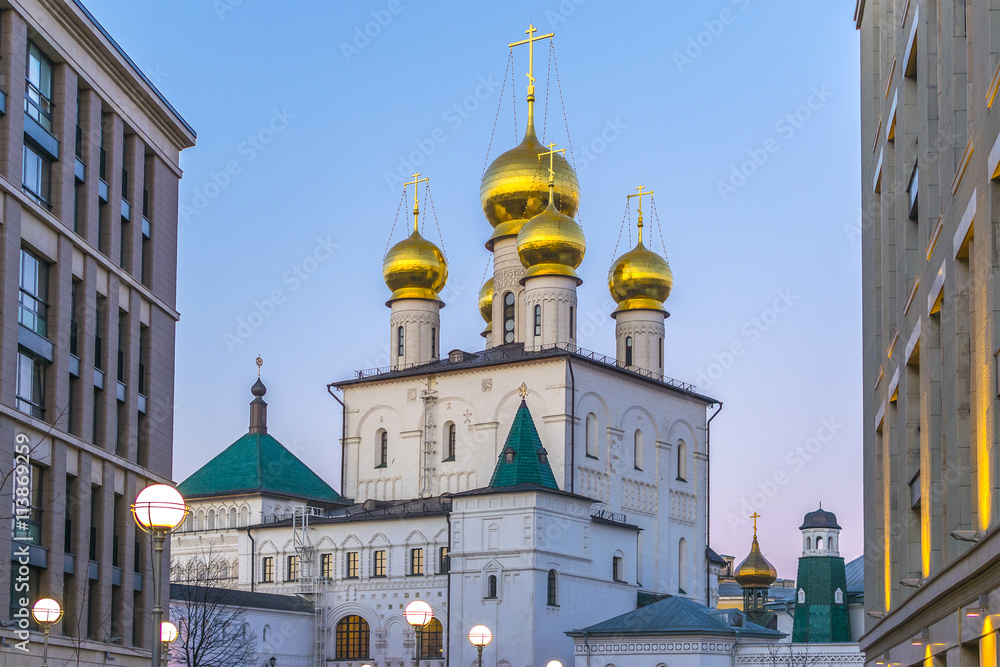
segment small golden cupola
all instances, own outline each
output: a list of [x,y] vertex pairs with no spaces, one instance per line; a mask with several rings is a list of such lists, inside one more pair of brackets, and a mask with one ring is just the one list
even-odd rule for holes
[[492,310],[494,290],[494,280],[492,277],[485,282],[480,291],[478,299],[478,305],[479,311],[486,324],[485,328],[481,335],[488,338],[492,332]]
[[[392,292],[387,305],[399,299],[424,299],[438,302],[443,307],[439,294],[445,285],[448,277],[448,265],[443,253],[436,245],[421,236],[418,229],[419,211],[415,187],[413,212],[414,216],[413,230],[410,236],[391,247],[383,261],[383,277],[386,284]],[[414,174],[415,182],[406,183],[416,185],[429,179],[418,179],[419,174]]]
[[638,218],[638,241],[636,247],[623,254],[611,265],[608,276],[608,287],[613,298],[618,305],[612,316],[616,316],[623,311],[636,310],[648,310],[665,311],[664,303],[671,294],[673,283],[673,276],[668,262],[658,254],[646,248],[643,243],[643,220],[641,202],[641,197],[653,192],[642,192],[643,186],[639,186],[639,195],[629,195],[629,197],[639,197]]
[[538,157],[548,156],[550,161],[548,182],[549,198],[546,208],[525,223],[517,236],[517,250],[521,263],[526,269],[522,283],[533,276],[566,276],[574,279],[577,285],[582,283],[575,270],[582,262],[586,249],[585,237],[581,228],[575,220],[558,209],[555,204],[555,178],[554,157],[566,149],[553,150],[554,144],[549,144],[549,150]]
[[575,216],[579,202],[579,185],[576,173],[563,156],[555,156],[552,168],[555,177],[554,196],[548,195],[546,172],[538,157],[545,153],[545,148],[537,138],[534,121],[534,108],[533,45],[535,41],[551,38],[552,34],[533,36],[537,30],[531,25],[527,31],[528,39],[510,44],[510,48],[525,44],[529,45],[528,94],[528,117],[524,138],[520,144],[497,157],[489,166],[481,180],[481,208],[495,230],[485,246],[492,251],[496,239],[517,235],[526,221],[539,214],[554,200],[554,208],[564,215]]
[[777,573],[775,568],[761,553],[757,537],[756,520],[760,516],[755,513],[753,517],[754,521],[754,534],[750,552],[734,573],[734,577],[743,589],[765,589],[771,586],[777,578]]

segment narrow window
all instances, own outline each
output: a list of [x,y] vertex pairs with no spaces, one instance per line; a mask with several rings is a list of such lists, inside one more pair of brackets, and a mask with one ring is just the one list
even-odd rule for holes
[[373,553],[372,572],[372,577],[386,577],[386,550],[378,550]]
[[450,570],[450,557],[448,551],[448,547],[439,547],[439,574],[447,574]]
[[431,353],[430,355],[432,360],[437,357],[437,332],[436,327],[431,327]]
[[321,577],[328,580],[333,578],[333,554],[321,554]]
[[680,538],[678,545],[678,592],[681,594],[686,594],[686,589],[688,586],[688,571],[687,567],[688,563],[688,557],[687,542],[685,538]]
[[515,298],[513,293],[508,292],[503,295],[503,341],[505,344],[514,342],[515,338]]
[[265,557],[262,559],[261,578],[262,583],[273,583],[274,571],[274,557]]
[[41,51],[37,46],[29,42],[27,70],[27,88],[25,98],[25,113],[48,132],[52,132],[52,63]]
[[622,555],[615,555],[613,558],[613,581],[620,582],[624,581],[624,559]]
[[662,374],[663,366],[663,357],[664,351],[663,342],[663,338],[659,336],[658,341],[658,368]]
[[634,463],[634,468],[637,470],[642,470],[643,460],[644,437],[641,430],[637,429],[634,434],[634,449],[633,453]]
[[43,152],[28,141],[23,144],[22,183],[23,189],[36,197],[45,206],[50,206],[51,200],[51,180],[52,162]]
[[404,329],[402,325],[397,328],[397,356],[401,358],[404,354]]
[[541,336],[542,323],[541,312],[541,305],[535,305],[534,310],[534,334],[537,338]]
[[289,555],[287,558],[286,577],[286,581],[293,582],[298,580],[298,555]]
[[379,457],[377,467],[387,467],[387,454],[388,450],[387,431],[381,430],[379,433]]
[[819,550],[823,550],[824,548],[824,538],[822,537],[817,537],[816,542],[816,549]]
[[487,583],[487,599],[497,599],[497,575],[489,575]]
[[677,481],[686,481],[687,473],[687,457],[686,444],[683,440],[679,440],[677,447]]
[[625,364],[627,367],[633,365],[633,340],[631,336],[627,336],[625,343]]
[[359,556],[358,552],[348,552],[346,555],[345,570],[345,578],[354,579],[358,578],[359,574]]
[[48,292],[48,285],[49,265],[32,252],[22,248],[20,254],[20,285],[19,308],[19,323],[31,331],[43,337],[47,336]]
[[414,548],[410,550],[410,575],[420,575],[424,574],[424,550],[421,548]]
[[420,652],[420,658],[441,658],[443,655],[443,627],[438,619],[432,618],[424,627],[420,635],[421,639]]
[[455,460],[456,452],[456,447],[457,429],[455,424],[451,423],[448,427],[447,436],[447,456],[445,460],[451,461]]
[[586,453],[587,457],[598,458],[598,442],[597,435],[598,425],[596,415],[589,413],[586,419],[585,433]]
[[17,356],[16,405],[19,410],[39,419],[43,419],[45,410],[44,405],[44,392],[45,388],[44,375],[45,366],[40,359],[20,349]]
[[557,589],[557,575],[554,569],[548,572],[547,583],[547,602],[548,606],[558,606]]
[[569,308],[569,338],[572,343],[575,339],[575,307],[571,305]]

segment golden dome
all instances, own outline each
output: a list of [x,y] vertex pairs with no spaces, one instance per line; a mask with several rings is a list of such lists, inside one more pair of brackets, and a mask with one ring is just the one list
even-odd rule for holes
[[658,254],[647,249],[640,239],[636,247],[618,258],[610,268],[608,276],[608,286],[611,294],[618,306],[614,312],[645,309],[665,312],[663,304],[671,293],[673,282],[672,270],[666,260]]
[[494,291],[494,279],[490,278],[482,287],[478,299],[478,303],[479,311],[487,326],[482,333],[485,336],[492,328],[492,306]]
[[438,294],[445,285],[448,275],[447,263],[441,251],[437,246],[423,238],[415,229],[409,237],[393,246],[386,255],[383,264],[383,275],[386,285],[393,291],[387,305],[396,300],[405,298],[426,299],[441,302]]
[[744,588],[768,588],[777,578],[777,573],[774,567],[765,559],[760,550],[757,538],[755,533],[753,540],[751,550],[748,556],[740,565],[734,575],[737,582]]
[[546,209],[524,224],[517,236],[517,250],[521,262],[526,268],[524,279],[540,275],[564,275],[576,279],[578,285],[582,282],[574,271],[583,261],[586,248],[585,238],[581,228],[572,218],[558,211],[550,202]]
[[[537,138],[532,120],[530,118],[524,139],[519,145],[496,158],[486,171],[481,183],[481,202],[484,213],[495,230],[486,245],[491,251],[494,241],[502,237],[517,235],[525,222],[543,211],[548,201],[548,167],[538,156],[546,150]],[[555,206],[560,212],[569,216],[575,215],[579,202],[579,184],[574,170],[563,156],[556,154],[552,165],[555,173]]]

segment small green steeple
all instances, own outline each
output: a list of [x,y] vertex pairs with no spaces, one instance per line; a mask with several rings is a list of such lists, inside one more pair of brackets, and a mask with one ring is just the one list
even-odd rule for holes
[[555,490],[560,490],[547,459],[547,453],[542,445],[531,415],[523,397],[508,434],[504,448],[501,452],[489,485],[491,487],[505,487],[531,483]]

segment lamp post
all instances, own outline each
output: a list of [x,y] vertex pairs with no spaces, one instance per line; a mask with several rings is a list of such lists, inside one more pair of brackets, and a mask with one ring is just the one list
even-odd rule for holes
[[491,643],[493,635],[490,629],[483,625],[477,625],[472,628],[468,634],[468,638],[471,644],[477,648],[478,654],[478,663],[477,667],[482,667],[482,653],[484,647]]
[[563,667],[562,663],[560,661],[556,660],[552,660],[547,663],[546,667]]
[[[178,629],[174,624],[168,621],[161,622],[161,631],[160,636],[162,648],[162,654],[167,655],[169,648],[169,644],[173,642],[178,636]],[[169,657],[166,661],[169,662]]]
[[63,614],[63,610],[58,602],[51,598],[41,598],[34,603],[31,612],[32,616],[37,623],[42,626],[44,635],[43,656],[43,667],[48,667],[47,659],[48,639],[51,626],[60,620]]
[[[161,624],[163,612],[161,606],[161,574],[164,542],[168,533],[174,530],[182,524],[187,514],[188,509],[181,494],[171,486],[160,484],[155,484],[141,490],[131,508],[134,518],[139,527],[152,535],[154,557],[152,563],[153,589],[153,609],[151,613],[154,628],[162,628]],[[152,667],[161,667],[161,640],[154,636],[152,650]]]
[[433,611],[429,604],[422,600],[414,600],[407,605],[403,614],[406,621],[415,629],[416,637],[415,664],[419,667],[419,663],[421,655],[422,632],[424,627],[433,619]]

